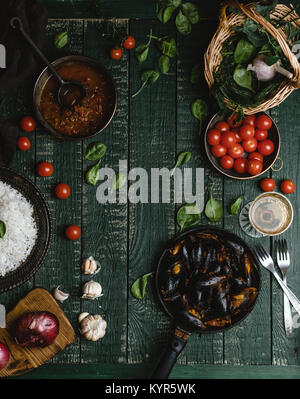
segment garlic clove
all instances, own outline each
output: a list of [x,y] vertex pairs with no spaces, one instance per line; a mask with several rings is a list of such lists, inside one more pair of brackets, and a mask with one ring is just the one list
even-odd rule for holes
[[65,293],[60,290],[59,291],[59,286],[54,289],[53,295],[56,300],[61,302],[62,303],[66,300],[68,299],[69,295],[68,293]]
[[78,322],[81,323],[83,320],[84,319],[90,314],[86,312],[82,312],[84,313],[79,314],[78,318]]
[[82,266],[83,273],[86,274],[95,274],[99,272],[101,268],[101,266],[99,262],[95,260],[91,255],[89,258],[84,259]]

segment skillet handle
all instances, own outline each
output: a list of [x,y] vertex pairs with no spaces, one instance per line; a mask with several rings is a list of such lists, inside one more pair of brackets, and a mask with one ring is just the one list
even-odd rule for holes
[[191,334],[184,332],[178,328],[176,328],[175,332],[169,345],[164,355],[160,361],[158,365],[151,378],[154,379],[167,379],[172,369],[176,362],[178,357],[181,353],[185,347],[188,339]]

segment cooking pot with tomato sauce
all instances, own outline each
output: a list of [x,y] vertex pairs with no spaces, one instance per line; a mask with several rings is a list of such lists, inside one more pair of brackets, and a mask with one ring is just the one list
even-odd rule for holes
[[36,114],[40,122],[50,133],[58,138],[68,140],[83,140],[94,136],[101,132],[111,121],[114,115],[117,104],[117,90],[113,79],[109,71],[101,64],[97,60],[83,56],[72,55],[60,58],[56,60],[52,63],[62,78],[66,81],[73,81],[81,84],[86,88],[87,95],[82,101],[71,109],[63,108],[58,102],[57,95],[59,84],[57,80],[46,67],[38,78],[34,88],[33,99]]

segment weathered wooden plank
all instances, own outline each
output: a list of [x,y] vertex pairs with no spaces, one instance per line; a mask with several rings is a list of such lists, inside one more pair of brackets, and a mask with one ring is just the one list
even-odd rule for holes
[[[105,319],[108,325],[107,332],[104,338],[96,343],[83,340],[81,349],[82,363],[101,362],[126,362],[127,340],[127,204],[99,204],[96,199],[96,188],[84,182],[82,189],[83,206],[82,211],[83,234],[82,243],[82,258],[91,256],[100,261],[102,267],[100,272],[92,279],[102,283],[104,296],[98,300],[92,301],[82,301],[82,311],[86,311],[92,314],[100,313]],[[91,142],[102,141],[107,147],[107,152],[102,162],[102,166],[112,168],[117,175],[119,166],[119,160],[127,160],[128,154],[128,58],[125,50],[121,60],[115,62],[108,57],[109,49],[114,43],[112,36],[102,36],[103,32],[117,30],[121,36],[125,36],[128,29],[128,20],[117,20],[113,22],[84,22],[84,54],[98,60],[108,68],[115,79],[118,92],[118,104],[117,111],[111,124],[97,137],[84,142],[83,152]],[[84,161],[83,166],[84,173],[94,162]],[[84,276],[82,283],[91,279],[91,276]]]
[[[80,308],[80,286],[81,240],[71,242],[65,238],[64,231],[67,225],[73,224],[81,226],[82,155],[81,142],[60,142],[52,137],[41,126],[37,130],[36,162],[46,161],[51,162],[54,168],[54,174],[49,178],[36,177],[37,184],[47,200],[51,213],[53,228],[53,236],[47,259],[42,268],[36,275],[35,281],[37,286],[41,286],[51,291],[59,285],[62,290],[71,294],[69,299],[63,305],[64,311],[76,329],[78,315]],[[54,35],[68,28],[69,42],[68,49],[64,50],[72,53],[81,54],[83,50],[83,21],[53,21],[47,27],[47,39],[44,52],[52,58],[61,57],[62,51],[56,51],[53,42]],[[78,363],[80,359],[80,348],[79,337],[74,344],[66,349],[63,353],[54,358],[53,362],[67,362]],[[55,197],[54,192],[55,185],[61,182],[69,183],[71,190],[71,196],[66,200],[60,200]]]

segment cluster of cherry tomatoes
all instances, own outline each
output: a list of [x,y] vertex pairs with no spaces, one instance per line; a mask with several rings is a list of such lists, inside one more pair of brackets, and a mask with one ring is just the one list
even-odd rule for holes
[[111,48],[110,53],[110,57],[114,60],[118,60],[122,57],[123,53],[122,47],[123,47],[128,50],[129,50],[135,47],[135,40],[133,36],[131,35],[129,35],[125,37],[122,42],[122,46],[117,45]]
[[247,172],[251,175],[256,175],[262,172],[263,168],[263,163],[264,157],[272,154],[275,148],[273,141],[268,138],[270,129],[272,125],[272,121],[268,116],[264,115],[254,116],[256,115],[246,116],[243,120],[239,120],[237,114],[234,114],[226,120],[228,121],[221,121],[217,123],[215,127],[208,132],[207,139],[208,143],[211,147],[211,151],[214,156],[220,159],[220,164],[224,169],[228,170],[233,168],[238,174],[244,174]]
[[[263,191],[268,192],[274,191],[276,184],[275,180],[271,178],[264,178],[266,179],[262,179],[260,183],[260,186]],[[281,181],[280,187],[281,191],[286,194],[290,194],[294,192],[295,189],[295,185],[293,181],[288,179]]]
[[[53,165],[48,162],[40,162],[37,166],[36,170],[38,175],[42,177],[48,177],[53,175],[54,171]],[[62,199],[67,199],[71,194],[71,190],[69,185],[65,183],[60,183],[56,185],[55,192],[57,198]],[[20,124],[20,128],[25,132],[30,132],[34,131],[36,127],[36,123],[35,119],[29,116],[21,118]],[[75,240],[81,237],[81,230],[79,226],[71,225],[66,228],[65,233],[66,237],[71,240]],[[17,145],[20,150],[25,151],[29,150],[31,146],[30,140],[24,136],[20,136],[17,142]]]

